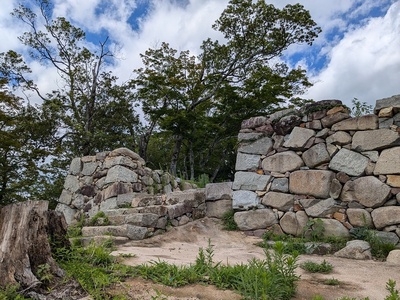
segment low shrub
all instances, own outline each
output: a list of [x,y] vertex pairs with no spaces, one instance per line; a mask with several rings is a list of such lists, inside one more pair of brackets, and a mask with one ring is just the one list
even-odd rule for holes
[[307,261],[301,264],[300,263],[300,267],[308,272],[313,273],[330,273],[333,269],[333,268],[332,264],[331,264],[325,260],[322,261],[324,262],[318,263],[310,261]]

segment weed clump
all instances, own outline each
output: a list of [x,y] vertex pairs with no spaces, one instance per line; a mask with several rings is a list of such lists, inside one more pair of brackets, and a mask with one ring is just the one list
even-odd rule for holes
[[308,272],[313,273],[326,273],[324,274],[330,273],[333,269],[333,268],[332,264],[331,264],[325,260],[322,261],[324,262],[318,263],[310,261],[307,261],[301,264],[300,263],[300,267]]
[[220,288],[236,290],[243,295],[244,299],[289,299],[295,294],[296,282],[300,279],[295,273],[297,256],[287,255],[283,253],[283,244],[278,242],[274,247],[273,250],[265,251],[266,258],[263,260],[252,259],[247,265],[241,264],[231,266],[213,262],[213,256],[214,252],[213,247],[209,241],[209,246],[205,249],[200,248],[195,264],[187,266],[175,266],[162,261],[154,261],[150,263],[134,267],[137,275],[147,279],[170,286],[180,286],[192,283],[203,283],[212,284]]

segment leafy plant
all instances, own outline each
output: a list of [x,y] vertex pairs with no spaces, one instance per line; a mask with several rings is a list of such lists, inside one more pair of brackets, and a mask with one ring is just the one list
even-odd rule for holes
[[375,230],[370,229],[366,227],[361,227],[357,228],[353,228],[350,232],[350,233],[353,237],[357,239],[361,239],[366,241],[370,244],[371,248],[371,253],[375,258],[383,260],[386,259],[386,258],[390,251],[394,250],[395,249],[395,245],[391,243],[387,243],[381,240],[377,235]]
[[98,226],[100,225],[105,226],[110,224],[110,222],[107,215],[102,211],[100,211],[97,213],[90,219],[89,224],[91,226]]
[[205,188],[206,184],[208,184],[210,181],[210,179],[208,174],[202,173],[204,174],[199,175],[198,179],[197,180],[196,185],[200,188]]
[[352,105],[353,105],[351,109],[352,115],[355,117],[359,117],[359,116],[368,114],[372,112],[372,105],[368,105],[366,102],[362,102],[358,99],[357,98],[353,98],[352,101]]
[[323,239],[323,235],[325,230],[322,220],[319,218],[315,218],[317,219],[309,219],[303,229],[303,236],[312,240],[313,241],[320,241]]
[[0,300],[23,300],[27,299],[22,295],[18,293],[19,287],[19,285],[10,285],[2,289],[0,286]]
[[44,283],[49,283],[53,280],[53,276],[50,269],[50,265],[48,264],[41,264],[40,266],[39,264],[37,271],[36,270],[36,275],[37,275],[39,280]]
[[389,292],[391,294],[387,296],[383,299],[386,300],[400,300],[400,296],[399,291],[395,288],[396,286],[396,281],[391,279],[387,282],[386,287],[386,288]]
[[232,231],[238,230],[238,226],[235,221],[234,218],[235,211],[231,210],[224,213],[222,219],[223,223],[223,227],[225,230]]
[[322,263],[318,263],[310,261],[307,261],[301,264],[300,265],[301,268],[311,273],[330,273],[333,269],[333,268],[332,264],[331,264],[325,260],[324,259]]

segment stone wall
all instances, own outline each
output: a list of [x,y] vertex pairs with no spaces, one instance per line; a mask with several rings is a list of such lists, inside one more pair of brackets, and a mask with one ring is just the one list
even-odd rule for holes
[[370,226],[384,232],[384,236],[399,241],[400,231],[400,95],[376,101],[374,114],[351,118],[347,107],[337,100],[328,100],[316,102],[298,111],[291,109],[280,111],[269,116],[260,116],[243,121],[241,130],[238,136],[239,144],[237,156],[235,179],[232,185],[233,208],[236,212],[234,217],[241,230],[254,231],[262,229],[299,236],[310,218],[321,218],[325,228],[325,235],[348,236],[352,227]]
[[[143,200],[139,195],[152,195],[163,194],[164,197],[153,197],[152,205],[176,205],[182,198],[179,191],[193,188],[192,184],[181,182],[170,174],[159,170],[153,171],[145,166],[145,162],[137,153],[125,148],[120,148],[109,152],[98,153],[94,156],[87,156],[80,158],[76,158],[72,160],[56,210],[63,213],[68,224],[79,219],[83,216],[90,219],[98,212],[121,208],[134,208],[151,205]],[[190,213],[201,204],[196,202],[191,209]],[[193,193],[185,197],[192,201]],[[161,218],[167,214],[160,214]],[[174,215],[173,219],[179,217]]]
[[287,109],[268,116],[255,117],[242,122],[242,128],[238,136],[239,143],[234,182],[208,184],[205,189],[192,190],[193,186],[175,179],[168,173],[147,168],[143,159],[129,149],[123,148],[75,159],[71,163],[56,211],[63,212],[69,225],[82,217],[90,219],[99,211],[104,211],[111,224],[101,229],[87,227],[85,231],[88,237],[108,232],[130,239],[139,239],[148,237],[170,225],[177,226],[205,216],[219,218],[226,212],[235,209],[234,218],[240,229],[250,234],[260,235],[267,230],[299,236],[310,219],[321,218],[325,228],[325,235],[348,236],[351,228],[366,226],[379,229],[381,237],[398,244],[400,232],[400,96],[377,100],[374,114],[351,118],[348,109],[339,100],[324,100],[309,105],[302,110]]

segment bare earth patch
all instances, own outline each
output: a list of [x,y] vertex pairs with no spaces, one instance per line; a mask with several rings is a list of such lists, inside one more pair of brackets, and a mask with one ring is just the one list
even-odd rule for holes
[[[248,236],[240,232],[223,231],[219,220],[206,218],[174,228],[164,234],[140,241],[132,241],[118,247],[112,255],[131,254],[135,257],[125,258],[122,262],[128,265],[135,265],[160,260],[179,265],[194,263],[200,247],[205,249],[208,245],[209,239],[214,247],[214,262],[228,263],[232,265],[244,263],[253,258],[264,259],[263,249],[254,244],[262,239]],[[385,288],[386,282],[390,279],[396,280],[398,289],[400,284],[400,266],[392,265],[385,262],[365,261],[338,258],[331,256],[321,256],[301,255],[299,263],[309,260],[317,262],[321,262],[325,259],[334,266],[333,272],[329,274],[310,274],[300,268],[296,269],[301,278],[299,282],[295,299],[311,299],[316,295],[321,295],[327,300],[333,300],[344,296],[360,298],[368,297],[372,300],[382,300],[388,294]],[[189,299],[232,300],[241,299],[240,295],[233,292],[219,290],[212,286],[191,285],[180,288],[172,288],[157,284],[137,278],[133,278],[114,288],[118,290],[124,289],[125,293],[133,299]],[[333,277],[342,283],[336,286],[330,286],[323,283],[325,279],[332,279]]]

